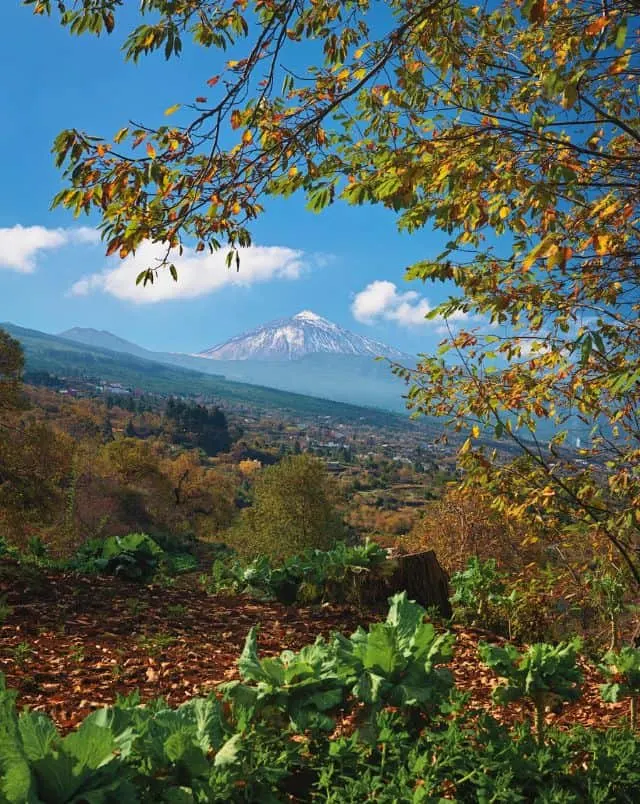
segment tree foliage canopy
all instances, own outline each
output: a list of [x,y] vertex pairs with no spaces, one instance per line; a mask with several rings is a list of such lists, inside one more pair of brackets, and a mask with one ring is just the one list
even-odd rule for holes
[[[470,433],[462,451],[469,484],[477,480],[494,491],[496,504],[516,516],[604,533],[640,584],[638,541],[640,526],[640,425],[637,414],[640,391],[638,204],[640,189],[640,121],[638,113],[638,0],[508,0],[479,6],[459,0],[279,0],[139,0],[140,23],[125,37],[124,56],[133,62],[160,49],[169,60],[187,45],[233,51],[221,73],[204,77],[194,101],[166,110],[170,116],[162,126],[130,125],[107,139],[72,130],[61,133],[53,147],[67,184],[54,201],[79,213],[98,210],[108,251],[125,257],[148,239],[167,245],[165,263],[176,279],[172,258],[183,243],[195,241],[197,250],[230,246],[229,262],[239,258],[238,248],[249,243],[251,222],[261,212],[265,196],[303,192],[312,211],[336,202],[381,204],[395,214],[399,228],[410,231],[429,225],[450,235],[446,251],[407,268],[410,279],[453,282],[457,293],[433,313],[448,318],[452,332],[440,355],[425,357],[418,371],[406,375],[413,383],[411,405],[418,411],[445,417]],[[117,31],[124,0],[24,0],[37,14],[56,13],[74,34]],[[530,458],[529,470],[511,469],[480,449],[473,439],[488,432],[515,439]],[[596,429],[579,454],[562,446],[570,419],[577,416]],[[536,437],[541,419],[552,422],[551,444]],[[158,266],[149,266],[137,281],[154,281]],[[316,57],[315,63],[303,72],[296,66]]]
[[250,552],[263,554],[276,558],[289,557],[303,552],[308,549],[328,549],[346,534],[335,505],[337,501],[337,487],[322,461],[307,454],[284,457],[279,463],[265,469],[256,477],[253,506],[243,510],[235,536],[237,541]]

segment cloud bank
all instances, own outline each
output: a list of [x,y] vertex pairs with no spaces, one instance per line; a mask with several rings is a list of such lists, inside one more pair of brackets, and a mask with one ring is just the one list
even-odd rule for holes
[[169,259],[175,264],[178,274],[178,282],[172,279],[167,269],[161,269],[153,284],[136,285],[135,280],[140,272],[155,265],[166,249],[160,244],[145,242],[131,255],[113,267],[84,277],[74,283],[69,292],[72,296],[83,296],[97,292],[106,293],[119,299],[137,304],[150,304],[178,299],[187,299],[209,294],[228,286],[248,286],[276,279],[294,280],[299,278],[317,260],[301,251],[279,246],[253,246],[240,250],[241,259],[240,270],[226,267],[226,249],[211,254],[207,252],[196,253],[193,249],[185,247],[181,256],[176,251]]
[[54,250],[73,244],[93,244],[100,241],[99,233],[94,229],[87,227],[49,229],[42,226],[23,226],[18,224],[12,227],[0,228],[0,268],[12,270],[22,273],[31,273],[35,270],[38,257],[41,252]]

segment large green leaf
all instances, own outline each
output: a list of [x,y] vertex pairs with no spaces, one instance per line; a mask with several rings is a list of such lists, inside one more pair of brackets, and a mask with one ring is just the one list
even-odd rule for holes
[[395,628],[398,635],[398,640],[400,644],[411,639],[414,635],[418,626],[424,621],[425,613],[424,608],[415,602],[408,600],[406,592],[394,595],[390,600],[390,606],[386,621],[387,623]]
[[45,757],[51,751],[53,746],[60,738],[54,725],[50,719],[41,713],[26,711],[20,717],[18,723],[22,745],[25,755],[29,761],[36,761]]

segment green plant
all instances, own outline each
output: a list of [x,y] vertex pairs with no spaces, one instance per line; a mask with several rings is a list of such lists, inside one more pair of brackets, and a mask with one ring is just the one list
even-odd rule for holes
[[150,656],[158,656],[174,643],[176,638],[172,635],[164,632],[159,632],[152,635],[143,635],[138,638],[138,644],[141,650],[145,651]]
[[544,739],[545,711],[547,707],[555,707],[566,701],[576,700],[580,695],[580,686],[582,675],[577,665],[577,654],[581,646],[581,641],[577,638],[571,641],[554,645],[539,643],[530,646],[522,652],[512,645],[498,646],[480,642],[478,650],[483,662],[506,681],[495,689],[493,695],[496,702],[504,704],[521,699],[528,699],[533,703],[535,711],[535,725],[538,741],[542,746]]
[[475,556],[469,559],[465,569],[455,573],[451,577],[451,584],[454,590],[451,600],[457,616],[474,624],[478,624],[487,627],[495,617],[495,611],[504,608],[507,600],[506,591],[506,574],[498,570],[496,561],[492,558],[484,561]]
[[12,657],[17,666],[23,668],[32,660],[34,653],[33,647],[27,642],[23,641],[14,647],[12,651]]
[[169,604],[166,608],[167,613],[170,617],[174,618],[178,618],[183,616],[188,610],[186,606],[182,604]]
[[596,570],[586,574],[585,579],[586,586],[600,611],[606,618],[610,627],[610,639],[609,650],[614,651],[618,648],[619,640],[619,620],[626,608],[626,600],[629,585],[622,572],[612,565],[600,565]]
[[136,597],[129,597],[125,599],[125,604],[129,613],[132,617],[136,617],[144,611],[148,609],[149,605],[146,601]]
[[247,637],[238,665],[241,681],[233,681],[221,686],[227,700],[233,702],[236,717],[253,717],[257,716],[275,718],[282,723],[290,723],[295,729],[333,729],[336,718],[327,713],[338,708],[344,697],[344,685],[337,674],[335,655],[331,645],[320,638],[313,644],[296,653],[285,651],[278,657],[260,659],[257,652],[256,628],[254,626]]
[[80,572],[97,572],[114,575],[129,580],[149,581],[160,569],[168,569],[166,553],[151,537],[143,533],[131,533],[123,537],[115,536],[106,539],[85,542],[77,553],[71,565]]
[[38,559],[43,559],[47,557],[48,551],[47,546],[40,536],[34,535],[29,538],[27,545],[27,553],[32,557]]
[[624,647],[619,652],[609,651],[603,658],[603,662],[599,667],[608,679],[607,683],[600,687],[603,700],[610,702],[616,702],[623,698],[630,698],[630,723],[631,729],[636,729],[638,720],[638,704],[640,697],[640,648]]
[[85,653],[83,645],[75,645],[69,652],[69,658],[74,662],[78,664],[82,663],[85,658]]
[[448,668],[442,667],[452,656],[455,637],[449,633],[438,634],[434,626],[425,620],[425,611],[420,605],[407,599],[406,592],[392,597],[386,622],[372,624],[367,632],[361,627],[348,639],[340,635],[335,635],[335,646],[338,659],[338,672],[357,699],[363,702],[367,710],[366,716],[369,723],[374,714],[385,706],[400,707],[405,713],[414,710],[427,715],[437,712],[448,699],[453,687],[453,678]]
[[61,804],[117,800],[127,804],[133,804],[136,800],[135,791],[130,781],[130,774],[115,751],[115,743],[109,731],[88,719],[74,732],[61,739],[50,720],[44,714],[26,711],[18,717],[15,707],[15,694],[6,690],[3,680],[0,676],[0,800],[12,804],[24,804],[28,802],[46,802],[50,804]]
[[237,560],[233,561],[218,559],[213,563],[210,576],[202,578],[202,583],[211,594],[221,594],[231,591],[251,594],[258,597],[275,597],[278,601],[289,605],[296,602],[306,604],[324,601],[340,602],[346,599],[358,601],[361,581],[365,576],[381,576],[393,570],[395,564],[388,560],[386,551],[374,542],[368,541],[361,545],[349,546],[340,542],[329,550],[308,550],[301,554],[287,558],[275,565],[267,556],[259,555],[246,565]]

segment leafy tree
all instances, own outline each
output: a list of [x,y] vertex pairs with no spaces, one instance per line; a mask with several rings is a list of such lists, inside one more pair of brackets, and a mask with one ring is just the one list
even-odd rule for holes
[[20,343],[0,329],[0,525],[10,540],[24,546],[34,534],[34,527],[39,526],[40,535],[44,532],[41,528],[54,526],[63,516],[64,486],[69,476],[74,445],[69,437],[34,419],[22,420],[21,415],[27,406],[22,394],[22,370],[25,363]]
[[4,330],[0,329],[0,412],[14,409],[20,406],[21,400],[20,395],[24,362],[24,355],[19,342],[13,338]]
[[[177,279],[173,258],[181,244],[194,242],[197,251],[230,246],[229,263],[240,262],[238,248],[250,242],[250,223],[262,211],[263,197],[304,191],[314,212],[334,202],[381,204],[396,215],[400,229],[411,232],[429,224],[450,236],[445,252],[409,267],[408,278],[453,283],[457,292],[429,315],[444,318],[451,331],[440,355],[425,357],[417,372],[397,368],[414,383],[409,401],[417,411],[445,417],[470,435],[461,451],[468,485],[479,483],[493,491],[496,505],[532,522],[552,515],[567,526],[606,535],[640,585],[639,532],[640,359],[638,229],[640,119],[637,102],[637,0],[619,0],[604,5],[591,0],[510,0],[484,5],[455,0],[388,0],[384,10],[366,1],[206,0],[140,0],[138,20],[124,42],[125,57],[134,62],[160,49],[168,59],[178,56],[189,39],[195,47],[242,50],[217,75],[205,76],[194,101],[166,110],[178,115],[159,126],[128,126],[109,139],[69,129],[57,137],[54,150],[67,182],[54,201],[78,213],[98,211],[108,252],[125,257],[147,239],[166,245],[165,265]],[[24,0],[38,15],[56,13],[73,34],[112,32],[123,9],[121,0]],[[515,471],[474,445],[473,439],[486,432],[515,441],[531,460],[530,472]],[[575,421],[586,425],[581,454],[561,449]],[[144,283],[157,279],[157,265],[137,276]],[[317,63],[301,71],[310,54],[318,54]]]
[[327,549],[344,536],[344,527],[335,508],[337,493],[335,481],[328,473],[322,461],[305,454],[297,456],[287,456],[279,463],[262,471],[255,479],[253,505],[243,510],[239,525],[232,539],[241,542],[251,552],[257,552],[280,558],[294,555],[308,548]]
[[226,416],[223,411],[218,408],[209,410],[206,406],[169,399],[166,410],[166,417],[173,426],[173,439],[177,443],[202,449],[209,455],[215,455],[219,452],[228,450],[231,443]]
[[[111,421],[109,417],[105,416],[102,423],[101,434],[103,442],[106,443],[113,441],[114,439],[113,429]],[[125,430],[125,435],[130,435]]]

